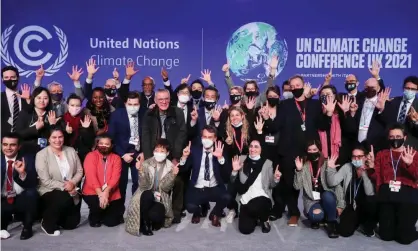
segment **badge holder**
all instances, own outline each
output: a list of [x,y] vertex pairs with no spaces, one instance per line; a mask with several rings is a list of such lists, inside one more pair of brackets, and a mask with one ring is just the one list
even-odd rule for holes
[[129,144],[136,146],[139,144],[139,138],[137,137],[130,137],[129,142]]
[[47,145],[47,140],[44,138],[38,138],[37,144],[42,148],[45,148]]
[[161,193],[160,193],[156,191],[154,193],[154,197],[156,202],[160,202],[161,200]]
[[389,184],[389,189],[390,187],[391,192],[399,192],[401,188],[401,181],[397,181],[391,180]]

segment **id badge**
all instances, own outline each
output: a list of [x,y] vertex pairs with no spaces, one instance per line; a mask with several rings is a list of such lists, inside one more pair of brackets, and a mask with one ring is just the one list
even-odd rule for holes
[[47,145],[47,140],[44,138],[38,138],[37,144],[42,148],[45,148]]
[[130,137],[129,142],[129,144],[136,146],[139,144],[139,138],[137,137]]
[[313,192],[313,197],[315,201],[320,200],[321,199],[320,194],[319,192],[313,191],[312,194]]
[[16,191],[12,190],[14,191],[8,191],[7,194],[7,198],[16,197]]
[[367,125],[362,125],[364,126],[360,126],[359,130],[367,131],[369,128]]
[[265,142],[268,143],[274,143],[275,137],[273,136],[265,136]]
[[302,131],[306,131],[306,127],[304,122],[302,125],[301,123],[301,127]]
[[108,186],[107,183],[103,185],[101,189],[102,191],[103,192],[107,187]]
[[401,181],[397,181],[391,180],[389,184],[389,189],[390,187],[391,192],[399,192],[399,191],[401,187]]
[[12,127],[13,125],[13,121],[12,117],[9,117],[8,121],[7,121]]
[[161,200],[161,194],[159,192],[155,191],[154,193],[154,197],[156,202],[160,202]]

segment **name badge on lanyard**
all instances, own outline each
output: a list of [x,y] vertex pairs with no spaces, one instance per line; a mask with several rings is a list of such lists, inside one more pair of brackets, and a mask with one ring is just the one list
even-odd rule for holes
[[301,125],[301,129],[302,131],[306,131],[306,126],[305,122],[306,116],[306,108],[303,109],[303,112],[298,102],[295,100],[296,105],[301,117],[303,123]]
[[102,191],[102,192],[108,187],[107,182],[106,176],[107,168],[107,160],[104,160],[104,179],[103,177],[104,181],[104,184],[101,189]]
[[394,172],[394,180],[390,180],[389,185],[390,191],[393,192],[399,192],[401,188],[401,181],[396,181],[397,175],[398,166],[401,158],[400,156],[396,162],[396,166],[395,163],[395,162],[393,158],[392,150],[390,150],[391,162],[392,167]]

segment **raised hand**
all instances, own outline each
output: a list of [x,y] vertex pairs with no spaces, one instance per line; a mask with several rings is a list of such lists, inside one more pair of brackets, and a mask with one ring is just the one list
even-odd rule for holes
[[73,129],[70,125],[68,121],[66,124],[66,128],[65,129],[68,134],[72,134],[73,130]]
[[311,91],[312,87],[310,83],[308,82],[307,81],[304,85],[303,90],[304,88],[304,93],[303,91],[304,96],[308,98],[312,96],[309,95],[311,95]]
[[163,67],[161,70],[161,75],[163,80],[169,79],[169,75],[166,69]]
[[414,159],[416,152],[412,147],[408,146],[406,146],[403,151],[401,155],[401,157],[404,163],[408,165],[408,166],[411,165]]
[[203,70],[205,71],[201,71],[201,75],[202,75],[201,79],[208,83],[209,83],[213,82],[211,80],[211,71],[207,69]]
[[86,68],[88,73],[88,77],[89,79],[93,78],[94,74],[97,72],[100,67],[96,67],[96,61],[94,59],[90,58],[88,62],[86,62]]
[[280,179],[282,175],[282,174],[279,170],[279,165],[277,165],[275,170],[274,177],[274,178],[276,181],[280,180]]
[[20,98],[28,100],[30,99],[31,89],[29,85],[25,83],[21,87],[21,94],[17,93],[16,94],[21,97]]
[[72,66],[72,73],[67,72],[67,74],[73,82],[79,81],[80,77],[83,73],[83,72],[82,68],[78,68],[77,64],[76,66]]
[[311,88],[310,93],[309,92],[310,97],[316,96],[321,88],[322,85],[320,85],[316,88]]
[[240,160],[239,156],[234,156],[232,160],[232,165],[233,171],[238,171],[242,168],[243,164]]
[[36,70],[36,80],[39,81],[44,77],[45,73],[45,71],[42,64],[41,64],[40,68]]
[[229,109],[229,105],[226,103],[226,99],[224,102],[224,106],[223,104],[222,109]]
[[227,136],[226,140],[225,138],[225,143],[229,144],[227,145],[232,145],[233,141],[233,140],[229,132],[227,131],[226,130]]
[[191,74],[190,74],[186,77],[181,79],[181,84],[187,84],[191,76]]
[[190,155],[191,151],[191,141],[189,141],[188,146],[186,146],[183,150],[183,159],[187,159]]
[[18,160],[15,161],[14,169],[21,175],[25,173],[25,161],[24,157],[22,157],[22,161]]
[[359,108],[357,102],[356,104],[356,100],[355,97],[353,101],[350,105],[350,106],[349,110],[352,117],[354,117],[358,109]]
[[376,59],[372,64],[372,68],[369,68],[369,71],[374,78],[378,79],[379,77],[379,76],[381,65]]
[[55,125],[60,119],[61,118],[57,118],[55,112],[56,111],[49,111],[48,114],[47,118],[50,125]]
[[214,121],[218,122],[220,118],[220,116],[222,112],[222,109],[219,105],[215,107],[212,113],[212,117]]
[[224,64],[222,68],[223,73],[224,72],[228,72],[230,68],[229,64],[227,63],[228,64]]
[[119,73],[116,67],[115,67],[112,73],[113,77],[115,80],[119,80]]
[[246,106],[248,110],[252,110],[255,106],[256,102],[256,98],[254,97],[249,97],[246,102]]
[[142,164],[144,160],[144,156],[143,153],[141,153],[137,156],[135,166],[137,170],[141,173],[143,172],[143,169]]
[[39,116],[37,122],[35,123],[35,127],[38,131],[39,130],[44,127],[44,121],[42,116]]
[[264,120],[268,120],[270,118],[269,114],[268,103],[265,104],[267,105],[262,106],[259,110],[259,115],[261,115],[262,116]]
[[125,72],[126,78],[126,79],[130,80],[133,76],[139,72],[139,70],[135,70],[135,63],[133,62],[128,62],[126,66]]
[[224,146],[221,141],[217,141],[215,145],[215,148],[212,154],[215,157],[219,159],[223,157],[223,152]]
[[295,163],[297,171],[301,171],[303,167],[303,161],[301,157],[300,159],[299,155],[295,160]]
[[336,98],[334,101],[333,98],[330,96],[325,97],[327,98],[327,102],[326,104],[322,103],[322,105],[325,111],[328,116],[332,116],[333,112],[334,113],[336,102],[337,104]]
[[178,162],[176,165],[173,165],[172,170],[173,170],[173,174],[176,176],[179,172],[179,166],[178,168],[179,164]]
[[83,128],[89,128],[92,121],[91,122],[91,117],[89,115],[85,115],[84,118],[84,120],[80,121],[81,124]]
[[345,114],[347,112],[350,111],[350,106],[352,103],[352,102],[349,97],[348,95],[346,95],[342,96],[342,98],[341,103],[338,103],[338,105]]
[[270,75],[275,76],[275,72],[276,73],[279,62],[279,59],[277,55],[274,55],[271,59],[270,63],[269,67],[270,65]]
[[262,134],[264,123],[263,118],[260,116],[259,115],[256,119],[256,122],[254,122],[255,130],[256,128],[257,133]]
[[338,156],[339,155],[336,154],[332,155],[332,156],[328,158],[327,166],[330,168],[334,169],[338,167],[339,166],[341,165],[336,165],[336,162],[338,158]]
[[374,151],[373,145],[370,146],[370,151],[367,156],[366,159],[366,163],[369,168],[374,168],[374,164],[375,160]]
[[329,85],[332,78],[332,68],[330,68],[330,72],[325,76],[325,80],[324,85]]
[[409,119],[414,122],[418,122],[418,114],[415,109],[411,106],[408,114]]
[[196,121],[198,120],[198,116],[197,107],[195,104],[193,110],[190,115],[191,117],[191,121],[197,122]]
[[387,87],[384,91],[378,94],[378,99],[376,104],[376,108],[380,111],[383,111],[385,106],[386,101],[388,101],[390,96],[391,88]]

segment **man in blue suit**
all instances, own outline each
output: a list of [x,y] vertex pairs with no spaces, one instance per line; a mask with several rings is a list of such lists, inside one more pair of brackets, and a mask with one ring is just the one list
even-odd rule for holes
[[10,235],[7,230],[8,225],[12,222],[14,216],[18,215],[22,218],[23,228],[20,237],[21,240],[25,240],[30,238],[33,236],[32,225],[37,213],[38,194],[36,189],[37,183],[37,175],[35,167],[35,162],[33,156],[21,156],[19,153],[20,145],[19,136],[15,133],[8,133],[3,135],[2,142],[1,167],[1,239],[6,239],[10,237]]
[[186,197],[186,208],[188,212],[193,214],[192,223],[197,225],[200,221],[200,209],[199,205],[205,204],[211,202],[217,202],[211,213],[210,218],[213,226],[220,227],[220,219],[222,216],[223,210],[230,201],[230,196],[227,192],[224,183],[225,178],[230,174],[230,168],[228,168],[228,164],[223,152],[223,145],[220,141],[216,142],[217,136],[217,132],[215,127],[208,125],[202,129],[201,143],[197,144],[192,147],[188,147],[183,151],[183,155],[180,161],[180,169],[192,169],[192,172]]
[[[140,103],[140,96],[138,92],[129,92],[125,104],[125,108],[120,108],[113,112],[111,115],[108,132],[113,140],[113,151],[122,158],[122,170],[119,185],[120,190],[123,202],[125,202],[126,196],[126,191],[128,182],[129,168],[131,172],[132,182],[132,194],[138,189],[138,172],[135,166],[136,159],[141,152],[141,124]],[[122,210],[125,210],[124,206]]]

